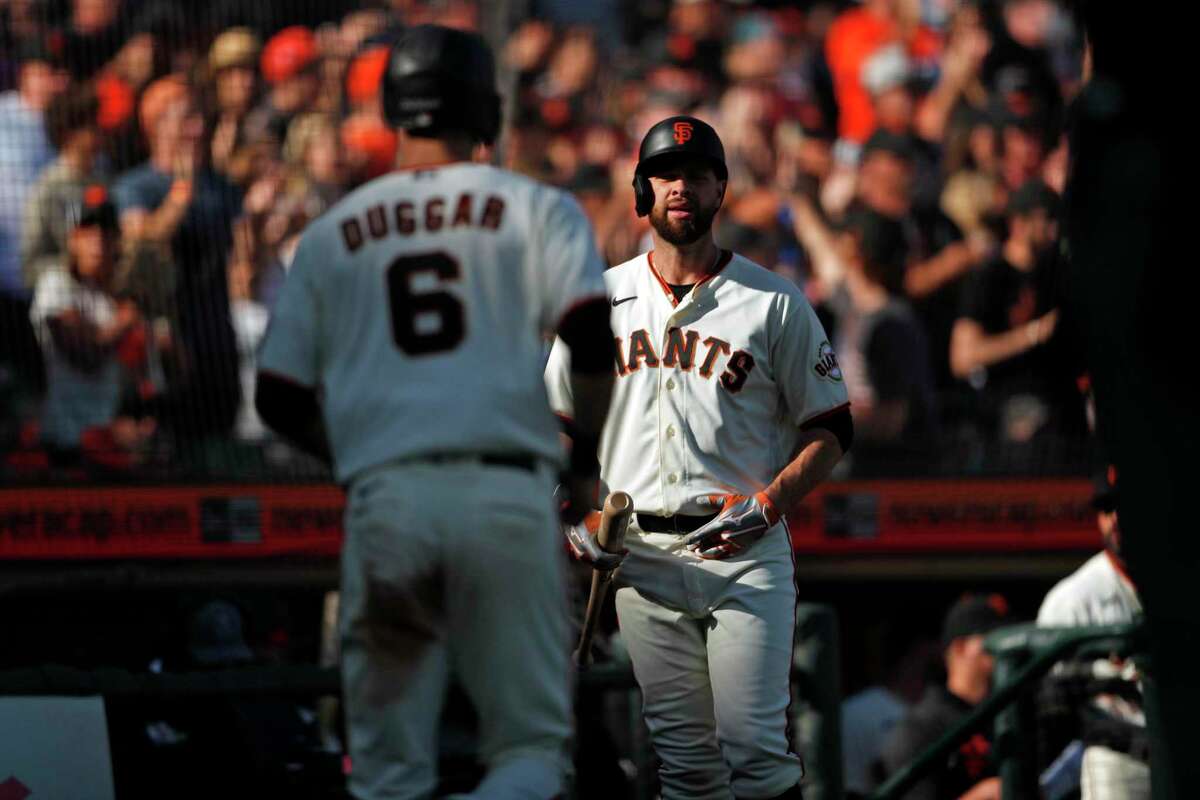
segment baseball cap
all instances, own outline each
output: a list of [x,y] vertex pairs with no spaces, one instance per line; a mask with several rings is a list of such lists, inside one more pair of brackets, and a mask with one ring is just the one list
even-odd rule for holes
[[1042,210],[1052,217],[1056,212],[1059,199],[1057,193],[1040,180],[1035,178],[1027,181],[1011,194],[1007,203],[1006,212],[1007,216],[1020,216],[1029,214],[1037,210]]
[[104,131],[112,131],[124,125],[133,114],[135,103],[135,93],[127,82],[113,73],[106,73],[96,78],[94,84],[99,103],[97,122]]
[[890,132],[882,129],[877,129],[868,139],[863,146],[862,153],[862,160],[874,152],[883,152],[891,154],[907,162],[911,162],[914,157],[913,146],[908,137]]
[[41,62],[56,67],[62,67],[64,62],[60,37],[53,37],[33,36],[21,40],[15,49],[16,61],[20,64],[31,62]]
[[1091,504],[1095,510],[1106,513],[1116,511],[1118,501],[1117,474],[1115,466],[1109,465],[1104,469],[1093,474],[1092,484],[1093,488]]
[[977,594],[969,593],[964,595],[949,609],[943,623],[941,639],[943,647],[947,647],[956,639],[968,636],[985,634],[997,628],[1009,623],[1008,604],[1004,597],[998,594]]
[[877,97],[894,88],[904,86],[909,79],[912,71],[910,61],[902,45],[895,43],[880,48],[868,58],[862,69],[861,81],[863,85],[873,96]]
[[236,606],[226,601],[217,600],[207,603],[193,616],[189,628],[188,650],[195,661],[205,665],[215,665],[249,661],[253,660],[253,653],[244,640],[242,616]]
[[254,67],[261,52],[261,43],[258,36],[249,29],[242,27],[235,27],[224,31],[213,41],[208,54],[209,67],[214,72],[233,67]]
[[318,54],[315,36],[309,29],[303,26],[292,26],[282,30],[269,40],[263,49],[261,56],[261,69],[266,80],[271,83],[278,83],[298,74],[315,61]]
[[347,71],[346,82],[346,92],[348,100],[353,103],[360,103],[370,100],[378,95],[387,66],[389,57],[389,50],[387,46],[380,45],[371,47],[359,54],[351,63]]
[[84,189],[78,227],[98,226],[103,230],[114,232],[120,231],[116,209],[109,196],[107,189],[103,185],[93,184]]

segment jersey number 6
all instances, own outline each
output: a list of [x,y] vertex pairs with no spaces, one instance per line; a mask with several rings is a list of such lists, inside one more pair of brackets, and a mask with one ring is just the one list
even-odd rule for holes
[[422,275],[432,275],[441,283],[459,280],[460,274],[459,263],[443,251],[396,258],[388,268],[386,275],[393,337],[398,347],[409,356],[423,355],[451,350],[463,340],[465,330],[463,305],[455,296],[443,290],[415,292],[413,287],[414,279]]

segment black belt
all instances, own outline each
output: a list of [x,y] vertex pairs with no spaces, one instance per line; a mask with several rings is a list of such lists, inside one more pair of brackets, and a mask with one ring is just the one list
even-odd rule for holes
[[715,518],[717,514],[697,516],[678,514],[666,517],[637,513],[637,522],[640,529],[645,532],[685,534],[693,531]]
[[422,456],[415,460],[436,464],[446,464],[466,462],[472,462],[490,466],[498,466],[515,468],[534,473],[538,470],[539,460],[536,456],[525,454],[477,453],[436,453]]

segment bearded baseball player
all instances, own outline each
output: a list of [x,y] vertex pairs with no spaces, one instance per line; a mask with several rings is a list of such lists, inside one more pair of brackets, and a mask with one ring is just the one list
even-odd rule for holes
[[[654,250],[605,272],[612,308],[617,382],[600,449],[602,486],[631,493],[635,504],[615,601],[621,629],[644,697],[644,713],[661,765],[662,797],[672,800],[800,798],[801,758],[790,749],[786,718],[796,598],[791,544],[782,515],[824,479],[850,445],[852,429],[845,386],[825,333],[798,286],[713,243],[710,225],[723,200],[727,177],[723,147],[714,129],[698,119],[678,115],[654,125],[642,141],[634,182],[637,213],[651,216]],[[546,370],[553,408],[568,419],[578,412],[577,400],[569,381],[571,353],[557,341]],[[576,554],[589,555],[578,543],[587,535],[575,528]]]
[[565,591],[557,508],[552,498],[562,452],[542,377],[546,336],[556,334],[571,352],[570,382],[580,436],[567,471],[564,519],[578,522],[595,492],[597,443],[612,389],[610,310],[591,228],[569,195],[480,162],[500,129],[492,53],[478,36],[435,26],[406,29],[390,54],[382,90],[386,119],[399,130],[398,169],[352,192],[304,232],[260,355],[256,405],[267,424],[312,453],[331,455],[336,477],[347,489],[341,596],[342,673],[352,767],[348,786],[354,798],[427,798],[437,787],[437,725],[451,672],[473,700],[480,722],[480,750],[488,771],[472,798],[552,798],[563,790],[570,722],[568,632],[561,600]]

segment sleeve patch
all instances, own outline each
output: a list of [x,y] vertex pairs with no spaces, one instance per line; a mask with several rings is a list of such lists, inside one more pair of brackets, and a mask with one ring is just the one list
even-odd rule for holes
[[835,353],[829,342],[825,339],[819,346],[816,360],[812,368],[819,378],[835,383],[841,383],[844,379]]

